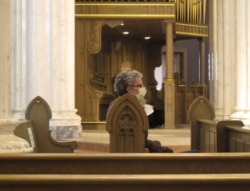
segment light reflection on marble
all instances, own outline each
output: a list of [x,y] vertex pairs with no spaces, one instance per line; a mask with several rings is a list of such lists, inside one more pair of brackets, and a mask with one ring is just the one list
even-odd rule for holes
[[33,149],[27,141],[16,136],[12,134],[8,135],[0,135],[0,143],[1,141],[0,148],[0,153],[18,153],[29,152],[33,152]]

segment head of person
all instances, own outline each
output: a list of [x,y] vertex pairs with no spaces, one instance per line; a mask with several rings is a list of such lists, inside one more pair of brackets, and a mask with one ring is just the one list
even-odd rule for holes
[[126,71],[123,71],[116,76],[114,80],[114,90],[116,94],[116,95],[121,96],[127,93],[129,93],[132,95],[136,96],[138,100],[140,103],[145,100],[144,98],[146,94],[146,88],[144,87],[142,79],[143,77],[142,73],[141,73],[136,70],[130,70]]

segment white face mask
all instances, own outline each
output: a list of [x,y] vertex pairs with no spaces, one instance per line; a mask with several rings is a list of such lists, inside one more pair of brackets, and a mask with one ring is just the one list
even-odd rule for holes
[[136,96],[139,102],[141,103],[145,102],[145,99],[144,98],[147,92],[146,88],[144,87],[142,87],[138,89],[138,94]]

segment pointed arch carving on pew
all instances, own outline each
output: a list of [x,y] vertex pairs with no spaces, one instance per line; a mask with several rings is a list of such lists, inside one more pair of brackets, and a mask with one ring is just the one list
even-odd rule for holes
[[52,117],[52,113],[49,105],[48,104],[42,97],[38,96],[34,98],[28,105],[26,109],[25,116],[26,119],[29,120],[36,116],[33,114],[37,113],[35,111],[39,109],[40,111],[43,110],[45,111],[40,113],[44,115],[43,116],[39,115],[40,119],[41,117],[48,120],[50,120]]
[[207,98],[203,96],[200,96],[196,98],[191,104],[188,111],[188,117],[190,120],[197,119],[208,119],[213,120],[215,118],[215,114],[214,109],[212,105]]
[[148,123],[148,119],[144,110],[142,106],[138,102],[136,97],[129,94],[124,95],[117,98],[111,103],[107,112],[106,121],[106,129],[110,135],[110,152],[145,152],[145,134],[149,127]]
[[45,153],[72,153],[78,146],[77,141],[60,141],[56,140],[52,137],[51,132],[49,125],[49,121],[52,117],[52,113],[50,107],[46,101],[41,97],[37,96],[29,103],[26,109],[25,116],[27,121],[22,123],[14,129],[14,133],[15,135],[24,139],[28,141],[33,148],[34,152]]
[[196,149],[200,147],[199,144],[200,143],[199,136],[195,136],[199,134],[198,122],[198,119],[201,119],[214,120],[215,116],[215,112],[213,107],[212,105],[207,98],[203,96],[200,96],[196,98],[191,104],[188,111],[188,119],[190,120],[191,124],[191,147],[192,149]]

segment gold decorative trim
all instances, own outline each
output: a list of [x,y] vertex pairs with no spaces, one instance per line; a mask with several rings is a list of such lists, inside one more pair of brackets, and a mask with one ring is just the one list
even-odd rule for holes
[[204,25],[186,24],[180,23],[176,23],[176,35],[190,36],[197,37],[208,37],[208,26]]
[[76,3],[75,6],[75,17],[78,18],[87,18],[91,19],[98,18],[104,18],[109,19],[113,18],[117,19],[122,18],[127,19],[125,18],[132,19],[163,19],[174,20],[175,22],[175,13],[176,9],[175,7],[175,3]]
[[154,15],[146,14],[145,15],[139,14],[132,14],[128,15],[124,14],[105,14],[107,15],[101,14],[75,14],[75,17],[78,18],[98,19],[103,18],[110,19],[114,18],[119,19],[123,18],[124,19],[135,19],[133,18],[142,19],[173,19],[174,17],[174,15],[166,14],[152,14]]

